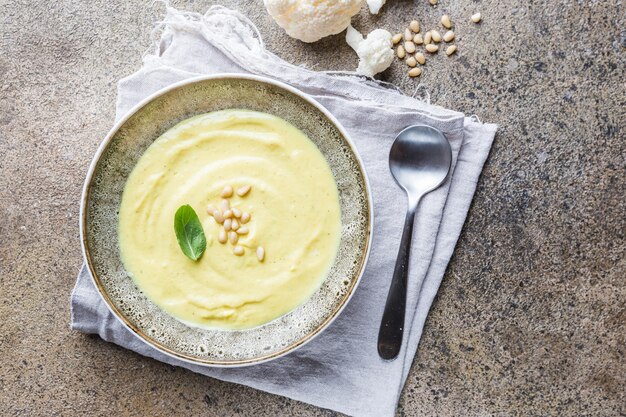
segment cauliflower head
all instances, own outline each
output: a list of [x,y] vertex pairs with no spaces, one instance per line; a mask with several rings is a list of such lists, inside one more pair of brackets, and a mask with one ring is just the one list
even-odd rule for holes
[[314,42],[324,37],[339,33],[348,27],[351,19],[361,8],[362,0],[264,0],[265,6],[269,13],[279,26],[283,28],[289,36],[305,42]]
[[349,25],[346,36],[346,41],[356,52],[359,58],[357,73],[372,77],[376,74],[386,70],[393,62],[394,56],[392,36],[388,31],[381,29],[377,29],[369,33],[365,39],[358,31]]

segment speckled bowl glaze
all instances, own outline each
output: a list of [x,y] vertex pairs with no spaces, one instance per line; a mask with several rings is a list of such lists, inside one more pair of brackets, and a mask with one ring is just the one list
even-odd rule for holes
[[[371,238],[372,208],[369,187],[363,166],[344,129],[328,111],[301,92],[287,85],[261,77],[227,74],[189,80],[169,87],[144,100],[113,128],[100,147],[91,165],[84,188],[81,206],[81,236],[84,255],[96,286],[111,311],[126,327],[147,344],[171,356],[191,363],[209,366],[243,366],[270,360],[285,354],[308,342],[329,325],[345,306],[358,284],[368,256]],[[156,138],[180,121],[199,114],[230,108],[241,108],[269,113],[285,119],[304,132],[319,148],[329,163],[339,190],[342,222],[342,232],[338,254],[329,274],[318,291],[307,301],[291,312],[262,326],[245,330],[202,329],[185,325],[161,310],[138,289],[123,267],[118,246],[118,211],[126,180],[140,157]]]

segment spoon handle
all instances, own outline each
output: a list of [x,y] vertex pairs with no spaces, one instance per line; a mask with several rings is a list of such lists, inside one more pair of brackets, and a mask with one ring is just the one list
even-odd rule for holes
[[405,221],[401,241],[391,284],[387,298],[379,332],[378,341],[378,352],[381,358],[389,360],[394,359],[398,356],[402,342],[405,317],[407,289],[408,268],[415,215],[418,203],[410,204]]

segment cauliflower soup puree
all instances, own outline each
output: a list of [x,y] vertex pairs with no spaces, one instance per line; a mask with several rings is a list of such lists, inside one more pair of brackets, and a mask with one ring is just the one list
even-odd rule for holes
[[[258,326],[286,314],[308,299],[320,286],[334,261],[340,240],[341,218],[338,191],[331,171],[323,155],[305,134],[284,120],[265,113],[233,109],[204,114],[182,121],[159,137],[144,153],[128,178],[121,201],[118,230],[121,255],[125,268],[140,289],[163,310],[179,320],[193,326],[229,329],[243,329]],[[206,236],[206,249],[198,260],[194,261],[185,256],[178,244],[173,225],[176,210],[187,203],[195,210]]]

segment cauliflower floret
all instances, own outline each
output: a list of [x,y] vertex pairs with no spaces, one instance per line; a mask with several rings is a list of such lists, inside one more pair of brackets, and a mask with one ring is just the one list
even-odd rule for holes
[[371,14],[378,14],[383,5],[386,3],[386,0],[366,0],[366,2],[369,8]]
[[362,0],[264,0],[265,7],[276,23],[286,31],[288,35],[305,42],[314,42],[324,37],[339,33],[349,25],[352,16],[358,13],[361,7]]
[[350,25],[347,30],[346,37],[346,41],[356,52],[359,57],[359,61],[357,73],[372,77],[376,74],[385,70],[392,64],[394,57],[394,53],[392,47],[392,36],[388,31],[381,29],[377,29],[369,33],[365,40],[359,32]]

